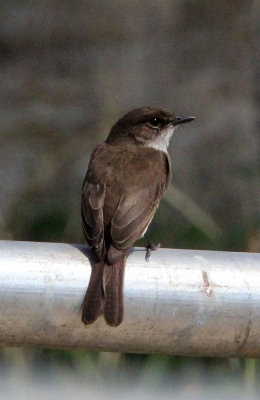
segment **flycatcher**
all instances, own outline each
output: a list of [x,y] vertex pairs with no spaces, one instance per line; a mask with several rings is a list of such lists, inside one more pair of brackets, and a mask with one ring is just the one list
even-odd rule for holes
[[87,291],[83,302],[82,319],[84,324],[93,324],[102,313],[107,324],[114,327],[118,326],[123,320],[124,312],[123,288],[124,284],[124,272],[127,254],[135,241],[144,235],[153,217],[169,181],[170,175],[170,160],[167,149],[171,136],[178,125],[191,121],[195,118],[188,116],[178,117],[164,109],[151,107],[144,107],[133,110],[117,121],[113,126],[105,142],[100,143],[92,153],[87,173],[83,183],[81,209],[84,234],[87,242],[92,250],[93,256],[92,271]]

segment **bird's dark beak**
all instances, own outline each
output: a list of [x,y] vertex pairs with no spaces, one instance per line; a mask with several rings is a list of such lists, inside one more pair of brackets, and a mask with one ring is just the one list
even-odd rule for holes
[[196,118],[192,116],[178,116],[174,118],[173,124],[174,126],[184,123],[192,121]]

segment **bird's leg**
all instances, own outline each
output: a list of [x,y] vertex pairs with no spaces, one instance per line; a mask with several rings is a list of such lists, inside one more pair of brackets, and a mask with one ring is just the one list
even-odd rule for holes
[[147,242],[146,247],[145,245],[146,251],[145,259],[148,263],[149,262],[150,256],[152,251],[159,249],[161,245],[159,244],[161,243],[155,244],[149,240],[145,235],[144,238],[145,238]]

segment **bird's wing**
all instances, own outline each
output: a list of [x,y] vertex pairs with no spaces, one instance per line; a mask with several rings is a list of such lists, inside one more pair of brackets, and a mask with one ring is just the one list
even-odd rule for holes
[[112,245],[109,250],[108,258],[117,258],[116,253],[122,253],[127,251],[133,244],[146,230],[159,204],[159,202],[169,182],[170,176],[170,159],[168,153],[161,153],[161,158],[162,164],[157,169],[161,168],[164,164],[164,174],[159,174],[160,178],[151,176],[147,176],[147,171],[140,171],[137,173],[142,174],[141,184],[136,187],[122,193],[118,205],[111,222],[111,231]]
[[107,258],[109,263],[113,264],[119,258],[126,254],[126,253],[133,244],[144,232],[151,221],[156,210],[159,204],[160,199],[165,189],[165,182],[162,184],[157,184],[152,187],[139,188],[134,191],[129,192],[129,191],[122,193],[118,206],[111,221],[111,245],[108,251]]
[[93,184],[85,180],[83,186],[81,202],[81,207],[82,223],[84,235],[89,246],[93,248],[95,254],[99,260],[103,258],[105,252],[104,233],[103,211],[105,195],[106,188],[106,184]]

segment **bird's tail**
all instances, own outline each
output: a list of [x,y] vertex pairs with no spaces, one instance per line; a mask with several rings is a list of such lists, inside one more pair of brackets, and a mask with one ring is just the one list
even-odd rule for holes
[[92,265],[92,271],[87,291],[83,301],[82,318],[82,322],[87,325],[94,323],[103,311],[105,321],[110,326],[115,327],[122,323],[124,312],[124,294],[123,296],[124,283],[125,257],[111,265],[105,264],[104,261],[99,262]]
[[95,322],[102,312],[102,308],[104,300],[104,294],[102,281],[103,277],[104,265],[104,261],[102,261],[93,264],[92,267],[91,275],[87,291],[85,297],[83,301],[82,312],[82,322],[86,325],[91,324]]
[[103,310],[105,322],[109,325],[115,327],[119,325],[123,321],[124,313],[124,274],[126,258],[124,257],[111,265],[105,265],[104,269],[103,278],[103,282],[105,298],[104,310]]

